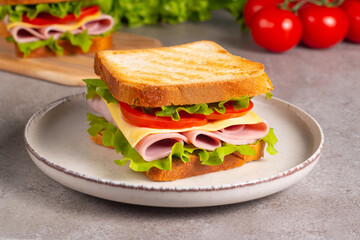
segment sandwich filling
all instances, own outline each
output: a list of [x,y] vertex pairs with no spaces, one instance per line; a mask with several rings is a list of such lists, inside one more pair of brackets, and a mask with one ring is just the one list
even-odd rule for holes
[[0,6],[0,19],[2,19],[10,35],[6,40],[16,43],[20,51],[24,53],[25,57],[29,55],[31,51],[41,47],[46,46],[59,55],[62,55],[63,49],[57,43],[58,40],[69,40],[72,45],[81,47],[83,52],[87,52],[92,44],[93,37],[105,36],[111,33],[115,24],[112,16],[102,13],[101,10],[101,1],[79,1],[77,2],[67,2],[31,5]]
[[[102,117],[98,117],[88,112],[88,118],[91,126],[88,131],[90,135],[95,136],[100,132],[103,137],[104,146],[112,146],[124,155],[123,159],[115,161],[118,165],[124,165],[130,160],[130,168],[136,171],[148,171],[152,166],[164,170],[171,170],[171,163],[172,157],[177,157],[185,162],[189,161],[189,154],[197,154],[204,165],[217,165],[221,164],[225,156],[237,151],[244,155],[254,155],[254,151],[249,145],[262,140],[268,143],[267,151],[271,154],[277,153],[273,146],[277,140],[270,126],[249,108],[249,103],[237,111],[240,116],[226,115],[226,109],[222,117],[217,116],[219,112],[215,111],[215,120],[209,107],[227,105],[223,103],[216,103],[203,106],[202,114],[197,113],[192,115],[200,115],[206,120],[202,125],[194,126],[188,125],[176,128],[168,128],[166,124],[161,127],[152,126],[150,120],[150,126],[138,126],[141,119],[142,114],[137,114],[138,119],[126,117],[127,111],[122,107],[125,103],[119,102],[113,97],[103,81],[96,79],[86,79],[88,90],[87,96],[89,105],[93,111]],[[162,116],[165,108],[160,109],[158,114],[148,114],[150,118],[156,119],[161,118],[169,118],[172,123],[180,122],[183,116],[183,111],[190,106],[181,106],[179,111],[175,111],[176,117]],[[190,119],[187,111],[184,118]],[[148,112],[149,108],[143,111]]]

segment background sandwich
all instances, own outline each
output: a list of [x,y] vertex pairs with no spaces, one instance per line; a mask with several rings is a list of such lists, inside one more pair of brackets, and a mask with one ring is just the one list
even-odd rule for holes
[[230,54],[216,43],[208,41],[200,41],[172,47],[126,51],[99,51],[95,57],[95,72],[102,79],[86,79],[89,106],[102,117],[88,113],[88,120],[91,126],[88,131],[94,142],[113,148],[122,153],[123,158],[115,161],[118,165],[124,165],[129,161],[132,170],[146,173],[149,178],[155,181],[170,181],[237,167],[249,161],[257,160],[263,156],[266,141],[268,153],[277,153],[273,146],[277,140],[269,124],[251,110],[253,106],[251,98],[266,93],[269,97],[272,83],[265,73],[263,65]]
[[0,0],[0,28],[0,33],[16,46],[16,52],[19,57],[41,57],[93,52],[110,48],[112,44],[111,32],[116,24],[112,16],[103,13],[102,11],[109,11],[112,5],[112,1],[92,0],[71,1],[65,0]]

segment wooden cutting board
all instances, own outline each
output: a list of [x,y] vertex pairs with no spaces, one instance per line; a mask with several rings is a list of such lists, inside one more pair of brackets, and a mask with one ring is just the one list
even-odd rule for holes
[[[65,56],[42,58],[33,58],[23,59],[16,56],[14,48],[14,44],[6,42],[6,40],[0,37],[0,70],[7,71],[60,84],[75,86],[84,86],[82,79],[89,78],[97,78],[93,71],[94,53],[82,55]],[[162,45],[160,41],[156,39],[125,33],[113,33],[113,45],[112,49],[136,49],[158,47]]]

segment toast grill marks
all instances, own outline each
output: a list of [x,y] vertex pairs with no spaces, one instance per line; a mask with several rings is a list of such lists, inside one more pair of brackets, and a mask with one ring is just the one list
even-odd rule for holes
[[204,81],[211,82],[225,80],[229,80],[241,77],[255,77],[264,74],[264,68],[262,64],[254,62],[232,55],[220,47],[206,48],[209,44],[213,45],[213,43],[203,42],[198,43],[182,45],[178,47],[172,47],[157,49],[149,49],[145,51],[140,50],[127,52],[115,51],[104,52],[103,57],[105,61],[103,63],[107,69],[113,72],[114,77],[121,77],[121,81],[125,82],[134,83],[134,79],[139,81],[144,84],[152,84],[165,85],[169,84],[200,83]]
[[173,47],[143,50],[123,51],[103,51],[98,53],[95,58],[95,71],[107,84],[112,94],[119,100],[129,104],[147,107],[157,107],[169,105],[178,105],[195,104],[222,101],[232,97],[237,97],[245,95],[254,96],[266,93],[272,89],[271,83],[264,72],[264,68],[262,64],[250,61],[230,54],[214,42],[202,41]]

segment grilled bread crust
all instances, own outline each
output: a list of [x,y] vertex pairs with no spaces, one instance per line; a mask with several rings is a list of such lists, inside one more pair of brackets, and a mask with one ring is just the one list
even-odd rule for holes
[[264,65],[231,54],[214,42],[208,41],[199,41],[178,46],[137,50],[108,50],[97,52],[94,64],[95,73],[107,84],[112,95],[120,101],[133,105],[147,107],[158,107],[172,105],[187,105],[222,101],[232,97],[237,97],[247,95],[251,97],[269,92],[273,87],[270,80],[264,71]]
[[[111,48],[112,44],[112,38],[111,34],[104,37],[97,37],[92,39],[93,43],[90,47],[89,51],[85,52],[88,53],[97,52],[97,51],[106,49]],[[84,53],[80,47],[72,45],[70,41],[68,40],[59,40],[58,43],[64,49],[63,54],[64,55],[84,54]],[[57,54],[47,47],[45,46],[46,47],[41,47],[31,51],[27,58],[48,57],[58,56]],[[18,57],[24,57],[24,55],[19,49],[15,43],[15,45],[16,53]]]
[[[190,155],[190,161],[186,163],[179,159],[173,159],[172,164],[172,169],[169,171],[165,170],[161,170],[154,167],[149,170],[145,174],[148,178],[154,181],[173,181],[177,180],[205,174],[239,167],[243,165],[247,162],[258,160],[264,156],[265,141],[259,141],[259,143],[248,145],[253,148],[255,152],[255,155],[242,155],[237,152],[229,155],[225,156],[223,163],[220,165],[214,166],[206,165],[202,165],[197,155]],[[96,137],[90,136],[91,140],[100,145],[104,146],[102,143],[102,135],[99,133]],[[114,148],[110,146],[109,148]]]
[[65,2],[68,1],[80,1],[78,0],[0,0],[0,5],[21,5],[32,4],[49,3]]

